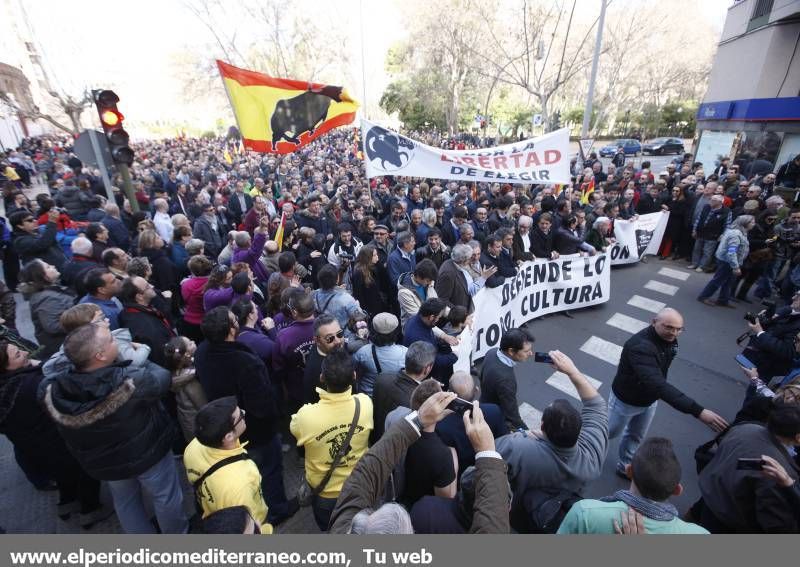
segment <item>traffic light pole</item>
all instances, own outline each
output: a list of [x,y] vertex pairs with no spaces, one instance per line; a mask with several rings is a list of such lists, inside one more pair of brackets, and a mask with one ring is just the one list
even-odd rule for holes
[[608,0],[601,0],[601,9],[598,21],[598,26],[589,83],[588,88],[586,104],[584,112],[581,134],[581,139],[587,138],[590,124],[592,109],[594,91],[600,53],[601,51],[604,22]]
[[88,130],[88,135],[95,157],[98,166],[100,171],[107,195],[108,203],[115,203],[115,197],[113,193],[112,185],[108,173],[108,164],[105,163],[105,160],[98,141],[95,136],[100,135],[92,130]]
[[119,172],[122,177],[123,183],[123,188],[124,192],[127,197],[131,207],[132,212],[139,212],[139,204],[135,197],[135,194],[132,186],[132,182],[128,165],[118,163],[116,165]]

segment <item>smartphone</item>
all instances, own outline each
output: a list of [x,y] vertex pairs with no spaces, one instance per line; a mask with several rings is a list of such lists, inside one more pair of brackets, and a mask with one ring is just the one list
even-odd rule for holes
[[765,463],[761,458],[739,458],[737,461],[737,470],[742,470],[761,471]]
[[534,361],[538,363],[553,363],[553,360],[548,353],[544,352],[534,352]]
[[456,398],[445,408],[457,413],[462,414],[472,410],[473,406],[472,402],[467,401],[460,398]]
[[736,362],[741,366],[749,370],[756,368],[756,365],[743,355],[740,354],[735,357]]

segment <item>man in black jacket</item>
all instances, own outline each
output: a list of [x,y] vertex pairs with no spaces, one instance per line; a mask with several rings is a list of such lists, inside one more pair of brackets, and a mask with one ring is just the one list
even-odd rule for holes
[[227,307],[217,307],[206,313],[200,327],[207,340],[200,344],[195,354],[195,364],[198,380],[203,387],[209,401],[228,396],[236,396],[239,407],[246,412],[248,425],[245,437],[249,442],[247,450],[258,466],[262,476],[262,490],[269,509],[268,521],[275,526],[293,515],[298,509],[297,499],[287,500],[283,482],[281,442],[277,430],[277,422],[280,416],[277,400],[277,393],[270,380],[265,364],[250,348],[235,340],[238,330],[238,320]]
[[171,383],[169,371],[149,362],[134,368],[127,362],[117,363],[118,345],[107,326],[88,324],[75,329],[65,339],[64,352],[76,369],[58,375],[46,389],[44,403],[69,449],[87,473],[95,479],[108,481],[116,512],[125,533],[151,534],[157,532],[143,500],[150,499],[161,533],[184,533],[188,530],[180,479],[171,450],[175,429],[160,400],[169,392]]
[[[766,426],[754,423],[742,423],[730,429],[719,443],[716,453],[700,474],[699,485],[702,496],[702,506],[700,510],[700,523],[712,533],[797,533],[799,529],[796,486],[800,471],[787,449],[800,447],[800,407],[788,404],[777,406],[771,410]],[[745,470],[738,467],[739,459],[761,460],[761,470]],[[778,466],[784,470],[782,475],[767,474],[768,468],[776,470]]]
[[526,361],[532,354],[533,338],[521,329],[511,329],[502,336],[499,348],[490,349],[485,357],[480,375],[481,385],[481,404],[498,404],[510,430],[528,430],[527,426],[519,414],[519,404],[517,398],[517,386],[514,369],[518,363]]
[[133,341],[148,345],[150,349],[149,360],[161,366],[166,368],[166,357],[163,346],[172,338],[176,336],[172,323],[167,315],[151,305],[152,300],[157,296],[154,286],[141,277],[132,277],[123,281],[120,292],[117,297],[123,304],[123,309],[119,316],[120,326],[129,329]]
[[[486,286],[490,288],[501,286],[504,282],[506,278],[515,276],[517,271],[510,250],[505,249],[503,243],[503,238],[498,230],[496,234],[489,236],[486,240],[485,252],[481,253],[481,266],[493,266],[497,268],[497,272],[486,280]],[[507,239],[510,247],[513,234],[509,231],[502,233]]]
[[442,233],[438,228],[434,227],[429,230],[427,237],[427,245],[416,249],[415,254],[417,264],[426,259],[431,259],[435,264],[438,270],[446,260],[450,258],[450,249],[442,243]]
[[36,219],[29,211],[19,211],[9,216],[9,224],[12,230],[12,245],[14,250],[19,257],[23,265],[34,259],[39,259],[56,267],[59,271],[63,268],[66,258],[56,239],[59,213],[55,208],[48,213],[48,222],[43,233],[39,234]]
[[724,419],[711,410],[705,409],[691,398],[667,382],[667,372],[677,352],[677,337],[683,330],[684,320],[678,311],[667,307],[656,315],[650,326],[632,336],[624,345],[609,399],[609,440],[622,435],[617,466],[617,473],[625,478],[625,468],[630,462],[637,448],[645,436],[656,411],[658,400],[663,400],[677,410],[694,416],[717,432],[724,430],[728,425]]
[[724,206],[724,198],[719,195],[715,195],[710,198],[710,203],[704,206],[693,228],[692,236],[696,239],[692,255],[692,263],[687,267],[700,272],[706,268],[714,256],[720,236],[730,224],[732,217],[730,209]]
[[793,296],[791,305],[779,309],[774,316],[762,325],[759,319],[749,325],[752,335],[747,347],[742,353],[757,366],[759,375],[768,380],[775,376],[783,376],[788,373],[797,354],[796,350],[797,342],[796,336],[800,333],[800,291]]

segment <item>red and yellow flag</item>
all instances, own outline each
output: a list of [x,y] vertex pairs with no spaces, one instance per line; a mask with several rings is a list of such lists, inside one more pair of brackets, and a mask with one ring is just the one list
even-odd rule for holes
[[216,61],[237,120],[245,148],[264,153],[290,153],[305,145],[334,128],[351,123],[355,120],[357,104],[342,87],[272,77],[259,73],[238,68],[218,60]]
[[595,187],[594,176],[588,183],[582,184],[581,191],[580,204],[584,205],[588,204],[589,195],[594,192]]

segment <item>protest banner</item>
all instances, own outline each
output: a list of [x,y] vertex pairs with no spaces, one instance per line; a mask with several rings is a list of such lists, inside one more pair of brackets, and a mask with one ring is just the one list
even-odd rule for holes
[[429,146],[362,119],[361,124],[365,167],[369,178],[385,175],[394,175],[452,180],[494,182],[568,184],[571,180],[569,168],[569,130],[565,128],[539,137],[495,147],[469,150],[446,150]]
[[612,265],[623,265],[637,262],[646,254],[657,254],[669,217],[669,212],[657,212],[639,216],[634,220],[627,220],[616,219],[614,223],[614,233],[616,242],[609,250]]
[[[482,358],[488,350],[499,345],[503,332],[540,316],[561,311],[577,309],[606,302],[610,299],[610,264],[608,254],[598,254],[590,257],[571,256],[549,261],[538,260],[522,263],[516,276],[506,279],[503,285],[495,288],[483,288],[474,298],[475,310],[471,335],[472,359]],[[462,368],[464,355],[470,352],[461,348],[458,352]],[[463,340],[469,340],[469,334]]]

